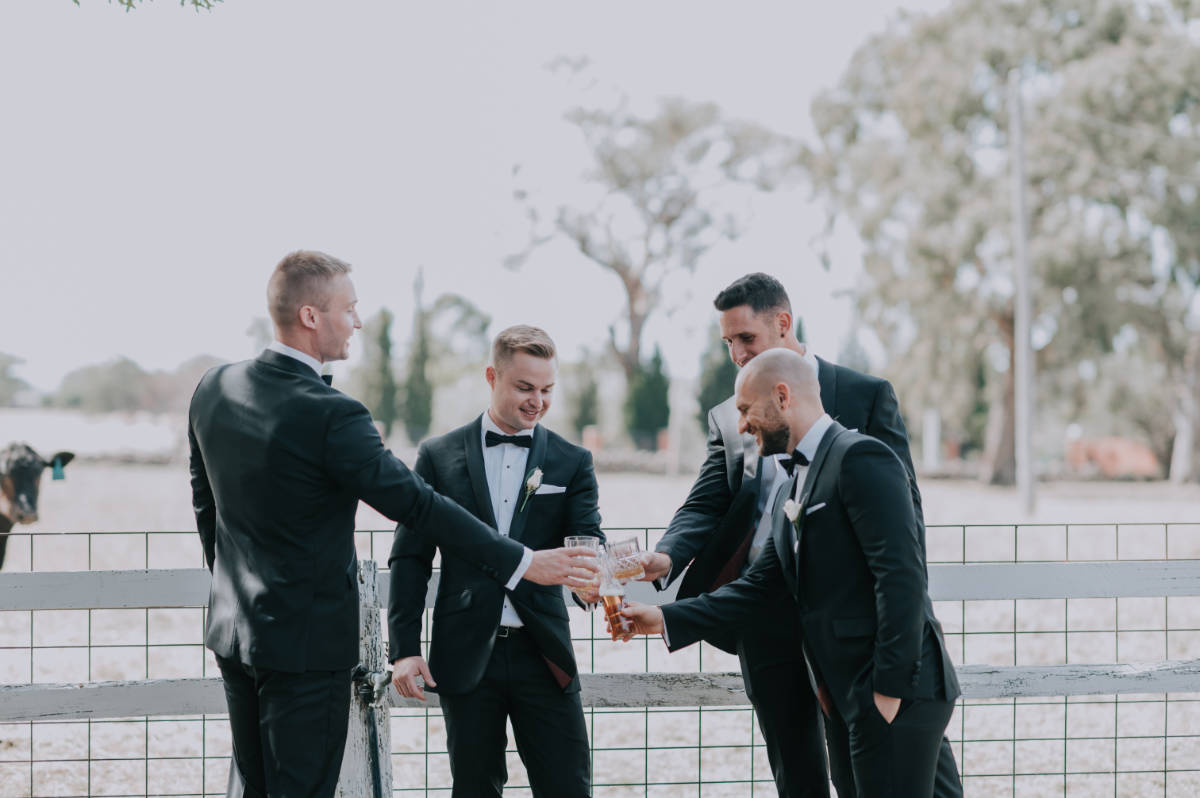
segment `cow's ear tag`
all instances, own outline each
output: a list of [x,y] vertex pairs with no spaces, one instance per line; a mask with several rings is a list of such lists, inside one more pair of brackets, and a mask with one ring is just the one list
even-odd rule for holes
[[60,458],[55,458],[52,464],[52,479],[56,481],[65,479],[64,468]]

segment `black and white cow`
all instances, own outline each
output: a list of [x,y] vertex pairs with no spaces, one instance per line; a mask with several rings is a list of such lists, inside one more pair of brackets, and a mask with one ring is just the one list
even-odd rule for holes
[[73,452],[59,451],[46,461],[26,443],[12,443],[0,452],[0,568],[3,564],[10,530],[17,524],[30,524],[38,519],[37,503],[41,477],[44,470],[49,466],[58,474],[74,457]]

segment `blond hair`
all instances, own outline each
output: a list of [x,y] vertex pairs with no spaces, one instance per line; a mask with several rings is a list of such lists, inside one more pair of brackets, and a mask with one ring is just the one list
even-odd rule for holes
[[336,276],[349,273],[352,269],[349,264],[325,253],[314,251],[298,250],[287,255],[278,263],[269,280],[267,292],[268,309],[275,326],[286,329],[296,323],[298,310],[307,304],[323,311],[327,310],[330,297],[329,281]]
[[555,359],[557,355],[554,343],[548,334],[542,329],[527,325],[515,325],[499,332],[493,342],[491,356],[491,365],[498,370],[518,352],[523,352],[542,359]]

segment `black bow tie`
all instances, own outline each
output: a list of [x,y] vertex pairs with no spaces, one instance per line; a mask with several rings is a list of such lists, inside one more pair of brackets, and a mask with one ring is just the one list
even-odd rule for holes
[[789,476],[793,476],[796,465],[806,467],[810,464],[808,458],[797,449],[792,456],[779,459],[780,465],[785,469]]
[[486,432],[485,439],[486,446],[490,447],[503,444],[510,444],[529,449],[532,445],[532,435],[502,435],[490,430]]
[[333,379],[333,374],[322,374],[320,376],[323,382],[327,385],[331,386]]

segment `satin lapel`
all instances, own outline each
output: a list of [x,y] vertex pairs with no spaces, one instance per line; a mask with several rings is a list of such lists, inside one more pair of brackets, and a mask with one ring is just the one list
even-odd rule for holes
[[482,434],[482,415],[475,422],[466,428],[464,444],[466,465],[473,493],[478,510],[477,516],[494,529],[499,528],[494,514],[490,493],[486,478],[486,472],[483,459]]
[[[800,491],[799,504],[799,514],[797,518],[795,550],[796,556],[796,564],[798,569],[800,557],[799,553],[803,535],[804,523],[809,497],[815,485],[833,442],[839,435],[847,430],[835,420],[826,431],[820,442],[806,474],[805,481]],[[799,574],[797,569],[797,579]]]
[[796,552],[795,545],[796,539],[793,526],[787,519],[783,511],[784,505],[794,492],[795,476],[789,478],[779,494],[772,510],[772,532],[776,549],[785,578],[793,595],[799,595],[796,591]]
[[542,468],[546,454],[548,435],[544,427],[538,425],[535,429],[533,435],[533,443],[526,464],[525,474],[521,482],[517,497],[517,510],[514,514],[508,536],[519,542],[522,538],[527,520],[533,509],[530,503],[532,496],[527,500],[526,495],[526,484],[530,475],[535,468]]

